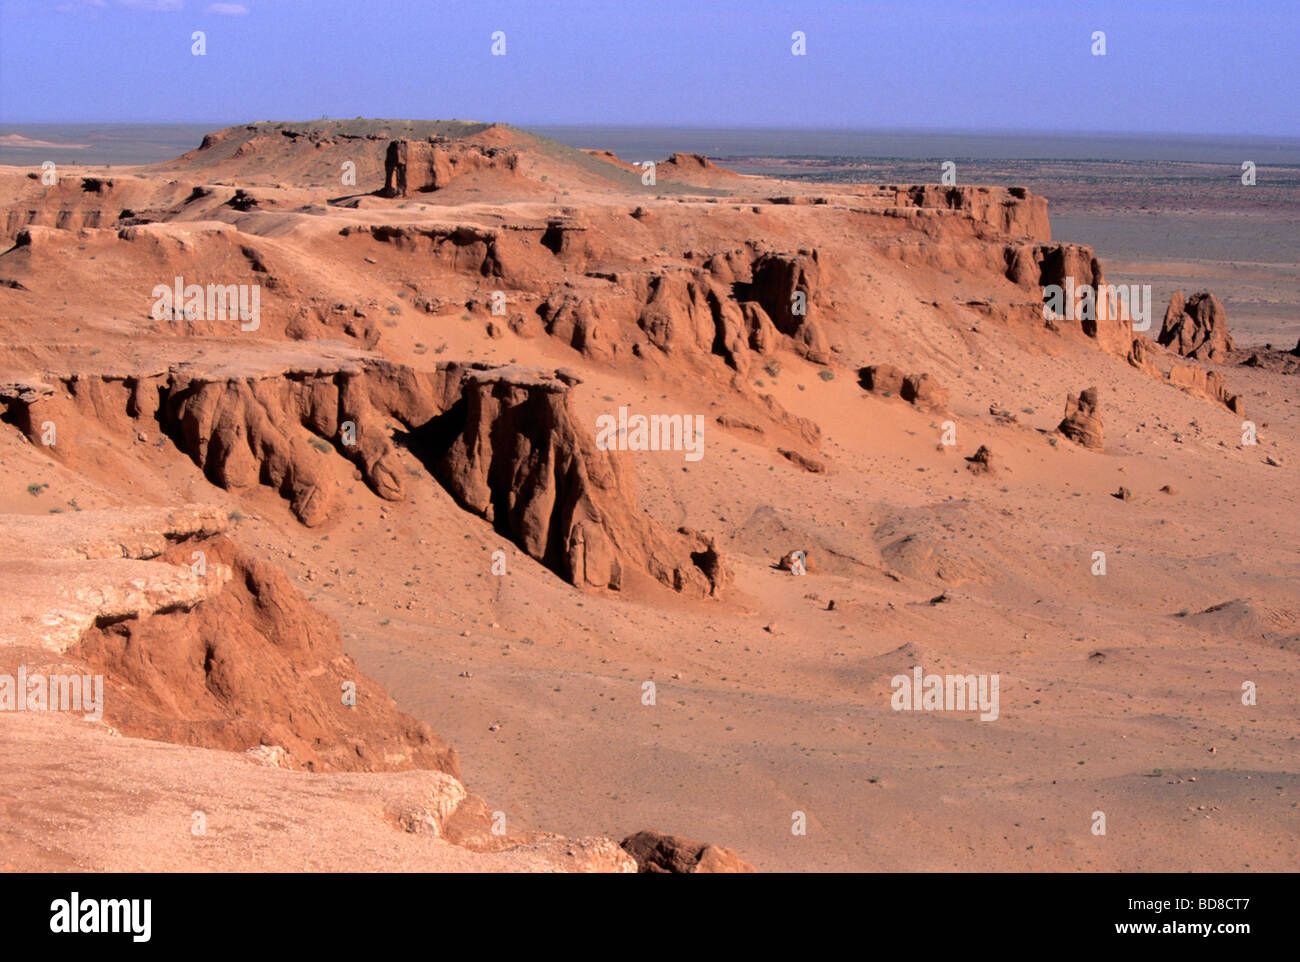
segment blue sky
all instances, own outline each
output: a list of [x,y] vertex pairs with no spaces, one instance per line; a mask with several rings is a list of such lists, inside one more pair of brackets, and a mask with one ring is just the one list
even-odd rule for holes
[[[529,124],[593,124],[1092,131],[1278,135],[1300,135],[1296,73],[1300,52],[1298,0],[1088,3],[1020,2],[829,2],[573,0],[407,0],[0,0],[0,120],[8,122],[233,122],[358,116],[474,119]],[[791,55],[791,33],[806,33],[807,56]],[[506,33],[506,56],[491,56],[491,33]],[[206,56],[192,56],[190,35],[206,32]],[[1090,54],[1095,29],[1106,33],[1106,56]]]

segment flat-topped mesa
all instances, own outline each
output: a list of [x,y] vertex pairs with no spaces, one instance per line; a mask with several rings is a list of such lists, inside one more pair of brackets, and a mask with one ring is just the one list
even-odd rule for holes
[[456,178],[471,171],[489,169],[516,172],[519,165],[519,153],[500,147],[450,141],[444,138],[430,138],[426,140],[395,140],[389,143],[385,158],[385,185],[380,194],[389,197],[405,197],[414,192],[429,192],[443,188]]
[[1043,242],[1052,240],[1046,199],[1033,194],[1023,187],[914,185],[910,186],[893,186],[896,206],[959,211],[1008,235]]

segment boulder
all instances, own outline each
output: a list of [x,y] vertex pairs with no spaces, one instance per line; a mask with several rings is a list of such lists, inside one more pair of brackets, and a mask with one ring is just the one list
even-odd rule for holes
[[864,367],[860,373],[860,383],[865,389],[874,393],[901,396],[904,377],[904,373],[892,365],[884,364]]
[[948,391],[940,386],[937,381],[928,374],[923,373],[909,375],[904,378],[900,397],[917,407],[932,411],[942,411],[946,409],[949,397]]
[[905,375],[896,367],[886,364],[863,367],[859,372],[859,383],[864,389],[880,395],[897,396],[919,408],[931,411],[945,411],[950,397],[948,391],[940,386],[937,380],[927,373],[909,374]]
[[971,472],[978,475],[996,473],[995,455],[986,445],[981,445],[973,455],[967,458],[968,468]]
[[621,847],[636,859],[638,873],[683,874],[726,873],[753,873],[757,870],[729,849],[655,831],[640,831],[622,840]]

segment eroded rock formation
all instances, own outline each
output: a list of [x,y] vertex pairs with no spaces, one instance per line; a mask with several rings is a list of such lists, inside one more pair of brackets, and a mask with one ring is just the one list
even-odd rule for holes
[[[576,585],[619,589],[628,570],[646,573],[660,583],[693,596],[718,595],[726,584],[725,566],[711,553],[703,569],[691,556],[704,550],[692,539],[656,524],[637,506],[630,469],[609,452],[597,449],[593,432],[576,424],[569,393],[577,378],[533,369],[444,363],[424,372],[354,352],[319,359],[316,365],[298,364],[234,376],[230,371],[182,364],[160,375],[71,377],[12,387],[4,393],[14,422],[36,443],[45,423],[56,423],[64,431],[113,429],[130,437],[142,427],[160,428],[220,487],[237,492],[266,484],[282,494],[302,524],[318,527],[332,519],[344,474],[338,457],[351,461],[371,489],[385,500],[403,500],[406,490],[390,424],[403,427],[424,463],[465,509],[484,517],[534,558]],[[66,442],[53,453],[77,448]]]
[[[291,768],[314,771],[389,771],[416,768],[433,769],[459,778],[457,755],[423,723],[401,713],[381,686],[364,675],[344,651],[337,623],[310,606],[280,569],[237,548],[229,539],[218,537],[174,545],[154,564],[189,567],[198,551],[206,567],[226,566],[234,574],[220,591],[187,609],[162,608],[141,618],[126,618],[90,629],[67,653],[113,681],[113,690],[104,707],[104,720],[126,735],[240,752],[258,746],[282,747]],[[355,694],[355,704],[347,704],[349,691]]]
[[880,364],[862,368],[859,373],[859,383],[866,391],[884,396],[896,396],[921,409],[937,412],[946,410],[950,395],[932,376],[926,373],[904,375],[898,368],[888,364]]
[[609,452],[598,449],[592,433],[577,426],[568,398],[574,377],[512,367],[484,368],[466,371],[461,398],[451,414],[458,429],[437,463],[437,476],[462,506],[492,522],[528,553],[575,584],[619,589],[628,568],[644,572],[673,589],[697,596],[716,594],[724,586],[723,567],[711,560],[702,567],[691,560],[691,541],[656,525],[637,507],[628,469]]
[[1237,414],[1244,415],[1245,411],[1243,398],[1228,391],[1223,378],[1218,372],[1209,370],[1194,365],[1174,364],[1169,372],[1168,381],[1172,384],[1215,403],[1221,404]]
[[906,187],[896,187],[896,205],[904,207],[934,208],[961,212],[1006,234],[1046,242],[1051,238],[1046,199],[1032,194],[1025,187],[1009,187],[918,185]]
[[381,193],[385,196],[407,197],[410,193],[435,191],[446,186],[454,179],[468,172],[490,168],[514,172],[518,167],[519,153],[502,148],[473,144],[437,137],[424,140],[395,140],[389,143],[385,157],[385,185]]
[[675,874],[731,873],[752,873],[756,871],[753,866],[742,860],[733,850],[685,838],[648,830],[635,833],[622,841],[621,846],[636,859],[638,873]]
[[1090,387],[1077,395],[1068,394],[1064,417],[1056,430],[1071,440],[1085,447],[1101,451],[1103,444],[1102,422],[1099,412],[1098,393],[1096,387]]
[[1182,356],[1205,361],[1220,360],[1234,349],[1224,309],[1213,293],[1205,291],[1194,294],[1185,300],[1182,291],[1173,294],[1164,316],[1162,327],[1158,337],[1158,343],[1169,347]]

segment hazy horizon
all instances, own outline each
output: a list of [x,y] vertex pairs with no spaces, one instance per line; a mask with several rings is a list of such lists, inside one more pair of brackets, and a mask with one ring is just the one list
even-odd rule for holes
[[[1292,5],[1281,0],[1254,3],[1245,11],[1202,0],[1152,0],[1141,5],[1102,2],[1083,10],[1045,8],[1028,0],[992,0],[976,9],[951,0],[926,5],[813,0],[794,8],[768,0],[723,0],[706,6],[667,0],[651,10],[561,0],[536,6],[486,2],[472,6],[341,0],[246,0],[216,4],[200,0],[8,0],[0,9],[0,114],[5,122],[183,122],[187,117],[477,116],[529,127],[569,125],[599,118],[607,125],[701,127],[1104,132],[1138,130],[1164,135],[1298,136],[1300,128],[1291,93],[1300,26]],[[202,31],[202,55],[191,39]]]
[[[514,125],[575,147],[608,150],[642,159],[664,157],[675,151],[702,153],[714,157],[853,157],[874,159],[1085,160],[1171,161],[1238,164],[1245,158],[1260,164],[1294,165],[1300,163],[1300,137],[1227,137],[1219,135],[1170,135],[1157,133],[937,130],[894,128],[736,127],[589,124],[585,125]],[[0,164],[23,164],[45,159],[86,165],[155,163],[198,147],[204,133],[253,121],[232,123],[0,123],[0,135],[12,134],[59,143],[86,141],[82,148],[29,147],[0,144]]]

